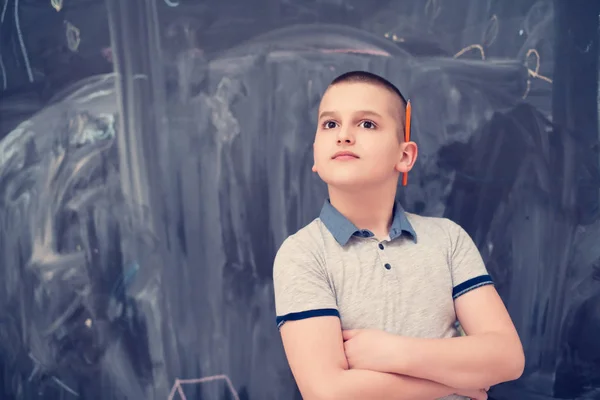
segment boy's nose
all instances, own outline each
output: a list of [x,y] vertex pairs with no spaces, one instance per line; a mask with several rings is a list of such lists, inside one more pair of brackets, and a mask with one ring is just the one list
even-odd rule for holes
[[342,143],[346,144],[350,144],[354,143],[354,136],[349,128],[343,128],[339,130],[337,140],[338,144],[342,144]]

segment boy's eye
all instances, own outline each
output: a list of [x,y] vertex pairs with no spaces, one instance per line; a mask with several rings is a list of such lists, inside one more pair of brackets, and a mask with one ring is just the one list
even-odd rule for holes
[[372,129],[376,128],[376,126],[372,121],[366,120],[364,121],[362,121],[361,124],[365,129]]
[[323,125],[324,128],[327,129],[332,129],[336,127],[337,126],[336,122],[329,120],[331,121],[326,121]]

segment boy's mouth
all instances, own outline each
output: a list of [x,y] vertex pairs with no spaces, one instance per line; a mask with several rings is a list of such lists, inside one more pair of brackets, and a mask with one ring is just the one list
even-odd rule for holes
[[336,153],[335,153],[332,159],[337,160],[349,160],[356,159],[360,158],[354,153],[349,151],[341,151]]

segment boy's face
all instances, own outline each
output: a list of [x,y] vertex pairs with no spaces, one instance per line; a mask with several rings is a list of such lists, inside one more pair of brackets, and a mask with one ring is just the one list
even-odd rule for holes
[[[399,173],[409,171],[416,160],[417,152],[416,143],[403,141],[404,132],[402,123],[405,111],[401,100],[387,89],[374,84],[358,82],[343,82],[328,88],[321,101],[319,112],[318,125],[314,143],[314,162],[313,171],[318,173],[322,180],[330,186],[348,189],[359,188],[387,183],[393,180],[397,182]],[[351,155],[338,155],[349,151]]]

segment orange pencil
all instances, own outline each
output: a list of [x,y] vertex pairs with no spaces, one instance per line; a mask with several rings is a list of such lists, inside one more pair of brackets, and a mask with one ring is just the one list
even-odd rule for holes
[[[406,142],[410,141],[411,131],[411,106],[410,99],[407,103],[405,115],[405,142]],[[407,185],[408,177],[408,173],[403,173],[402,183],[403,187]]]

